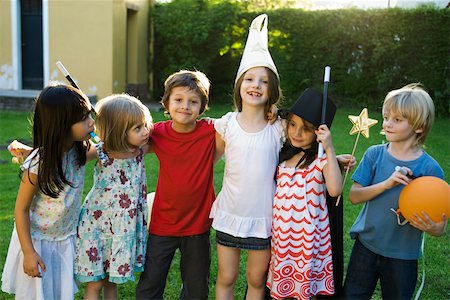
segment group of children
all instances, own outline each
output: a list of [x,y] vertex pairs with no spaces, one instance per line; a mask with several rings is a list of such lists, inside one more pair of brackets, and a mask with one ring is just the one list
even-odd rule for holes
[[[342,192],[341,166],[348,169],[356,163],[351,155],[335,156],[330,129],[336,108],[329,98],[325,125],[321,121],[322,94],[312,89],[306,89],[292,107],[269,121],[267,116],[281,97],[279,74],[267,48],[267,15],[262,15],[253,20],[234,86],[234,99],[236,110],[213,122],[198,118],[208,107],[210,82],[202,72],[182,71],[172,74],[165,82],[165,91],[161,102],[170,120],[153,124],[149,111],[139,100],[127,95],[114,95],[100,100],[94,110],[86,96],[76,89],[60,84],[47,86],[37,98],[33,121],[33,145],[31,153],[22,165],[23,175],[16,202],[15,225],[2,278],[2,290],[24,299],[71,299],[77,290],[76,281],[87,282],[85,299],[99,299],[102,288],[105,299],[117,299],[116,285],[134,279],[135,272],[142,272],[136,290],[136,299],[162,299],[169,269],[176,250],[180,249],[181,299],[207,299],[209,290],[210,252],[210,226],[216,231],[218,263],[216,299],[232,299],[238,274],[241,250],[247,250],[246,278],[248,284],[247,299],[263,299],[268,286],[272,298],[308,299],[317,295],[335,294],[329,216],[326,195],[337,196]],[[365,203],[350,233],[355,240],[345,282],[345,297],[351,299],[369,299],[379,278],[384,298],[410,299],[414,290],[422,231],[438,236],[445,232],[446,215],[436,224],[425,214],[417,214],[415,220],[402,227],[397,224],[397,217],[388,210],[397,206],[399,192],[411,179],[394,168],[398,166],[408,167],[409,175],[443,177],[443,169],[421,148],[433,123],[434,111],[433,102],[427,93],[417,86],[407,86],[387,94],[383,107],[383,127],[388,143],[369,148],[354,175],[349,198],[352,203]],[[147,236],[146,176],[143,155],[154,151],[160,163],[156,192]],[[96,158],[94,185],[81,206],[85,162]],[[213,165],[223,154],[226,162],[222,187],[215,200]],[[96,131],[102,142],[94,145],[89,139],[95,120]],[[325,155],[317,157],[318,143],[322,143]]]

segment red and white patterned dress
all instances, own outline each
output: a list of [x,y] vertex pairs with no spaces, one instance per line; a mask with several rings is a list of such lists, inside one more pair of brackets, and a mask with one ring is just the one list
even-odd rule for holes
[[308,299],[315,295],[330,295],[334,294],[332,255],[328,209],[326,205],[326,189],[322,171],[323,167],[326,163],[326,157],[320,159],[316,158],[306,169],[286,168],[283,162],[278,168],[276,193],[274,198],[273,211],[271,257],[267,285],[271,290],[271,296],[276,299],[285,298]]

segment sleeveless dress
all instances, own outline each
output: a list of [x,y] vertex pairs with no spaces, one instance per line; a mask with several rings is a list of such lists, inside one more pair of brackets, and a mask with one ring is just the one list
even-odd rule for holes
[[[34,196],[30,206],[30,232],[34,249],[42,259],[46,267],[46,272],[41,272],[42,278],[31,277],[24,273],[23,268],[24,256],[17,233],[15,225],[12,234],[5,263],[3,267],[2,280],[2,291],[15,295],[15,299],[32,299],[36,300],[57,299],[73,299],[74,295],[78,290],[77,285],[73,277],[77,223],[80,210],[84,184],[85,166],[79,166],[76,148],[71,148],[63,157],[62,164],[66,178],[73,186],[67,185],[57,198],[52,198],[44,194],[39,190]],[[27,158],[21,167],[22,170],[37,175],[39,171],[39,152],[36,148]]]
[[284,298],[307,299],[315,295],[330,295],[334,293],[332,254],[328,210],[326,204],[326,192],[322,170],[327,158],[320,159],[316,158],[306,169],[286,168],[283,162],[278,168],[276,193],[274,198],[273,213],[271,257],[267,285],[271,290],[271,297],[277,299]]
[[87,196],[82,208],[80,215],[76,245],[75,276],[81,282],[97,281],[109,276],[109,281],[120,284],[130,280],[134,280],[134,273],[143,270],[146,248],[147,230],[146,175],[142,149],[137,157],[126,159],[110,159],[103,153],[101,145],[97,147],[100,159],[97,163],[94,170],[94,185]]

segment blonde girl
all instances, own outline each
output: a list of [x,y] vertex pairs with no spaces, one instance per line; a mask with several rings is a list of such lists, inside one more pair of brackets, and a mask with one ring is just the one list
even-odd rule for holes
[[96,124],[98,135],[103,142],[96,146],[100,159],[95,166],[94,175],[94,185],[85,200],[80,216],[76,243],[75,276],[81,282],[87,282],[84,299],[99,299],[102,288],[105,299],[117,299],[117,285],[135,279],[134,274],[143,270],[146,247],[147,231],[146,175],[143,155],[148,151],[148,139],[151,132],[152,121],[148,108],[137,99],[128,95],[123,94],[110,96],[103,99],[96,106],[98,113]]

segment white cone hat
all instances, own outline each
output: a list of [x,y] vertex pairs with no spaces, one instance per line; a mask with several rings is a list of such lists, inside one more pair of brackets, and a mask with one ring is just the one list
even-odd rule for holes
[[244,73],[251,68],[256,67],[266,67],[273,71],[279,79],[278,72],[271,56],[268,49],[268,31],[267,27],[268,23],[268,16],[265,14],[261,14],[253,20],[249,29],[249,33],[240,64],[235,81],[237,81],[242,75]]

